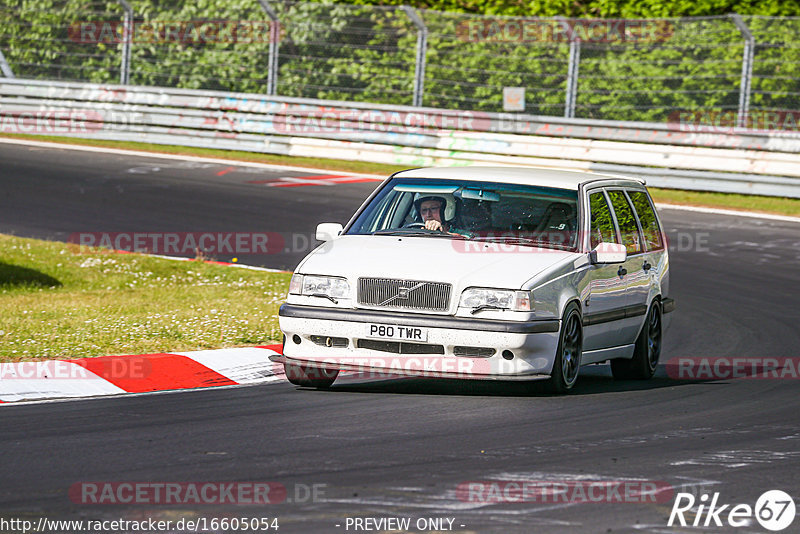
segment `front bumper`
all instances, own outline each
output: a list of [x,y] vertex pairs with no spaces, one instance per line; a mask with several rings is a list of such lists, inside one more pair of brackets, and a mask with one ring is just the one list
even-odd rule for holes
[[[279,311],[280,328],[285,335],[284,362],[333,369],[360,371],[376,371],[394,374],[456,378],[502,380],[547,378],[550,374],[557,348],[560,324],[559,320],[509,321],[357,309],[345,309],[284,304]],[[390,340],[376,340],[365,335],[368,323],[426,329],[427,336],[424,343],[415,344]],[[494,349],[493,355],[469,356],[457,354],[457,348]]]

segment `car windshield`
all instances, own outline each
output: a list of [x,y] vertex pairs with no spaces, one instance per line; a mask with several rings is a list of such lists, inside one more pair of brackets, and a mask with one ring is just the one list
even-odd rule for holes
[[526,246],[534,246],[572,250],[576,248],[577,210],[577,191],[509,183],[457,180],[395,178],[385,185],[357,217],[345,233],[351,235],[400,235],[431,238],[469,239]]

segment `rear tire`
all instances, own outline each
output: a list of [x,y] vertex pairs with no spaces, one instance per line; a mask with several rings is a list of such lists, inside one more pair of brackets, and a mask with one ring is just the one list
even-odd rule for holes
[[576,383],[581,363],[582,349],[582,323],[579,309],[575,303],[570,303],[564,313],[558,346],[551,376],[548,382],[548,388],[552,393],[563,394],[571,390]]
[[284,368],[287,379],[290,383],[298,386],[318,388],[322,389],[330,387],[338,376],[339,371],[299,365],[289,363],[285,363]]
[[625,359],[617,359],[611,360],[611,366],[613,377],[618,380],[648,380],[654,375],[660,357],[662,334],[662,307],[659,300],[653,300],[647,315],[645,323],[636,341],[633,358],[629,360]]

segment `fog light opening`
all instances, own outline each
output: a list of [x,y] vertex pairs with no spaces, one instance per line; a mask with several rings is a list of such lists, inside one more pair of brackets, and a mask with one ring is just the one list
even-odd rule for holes
[[325,345],[326,347],[330,347],[333,345],[333,341],[331,337],[327,337],[325,341]]
[[296,335],[293,335],[292,339],[294,343],[299,345],[301,343],[301,339],[299,335],[295,334]]
[[502,353],[502,357],[507,360],[512,360],[514,357],[514,353],[509,350],[504,350]]

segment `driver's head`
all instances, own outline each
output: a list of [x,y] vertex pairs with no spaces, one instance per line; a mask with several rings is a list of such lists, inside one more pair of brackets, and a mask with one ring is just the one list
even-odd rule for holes
[[430,220],[435,220],[441,223],[444,223],[443,213],[446,203],[444,199],[440,197],[424,197],[417,200],[417,208],[424,223]]

